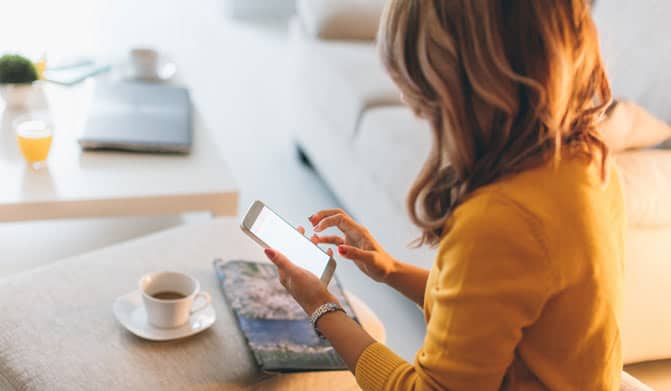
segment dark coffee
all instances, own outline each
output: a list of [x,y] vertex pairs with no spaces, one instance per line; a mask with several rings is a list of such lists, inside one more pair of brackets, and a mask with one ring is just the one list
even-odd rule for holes
[[162,291],[151,295],[153,298],[161,300],[176,300],[185,298],[187,296],[178,292],[170,291]]

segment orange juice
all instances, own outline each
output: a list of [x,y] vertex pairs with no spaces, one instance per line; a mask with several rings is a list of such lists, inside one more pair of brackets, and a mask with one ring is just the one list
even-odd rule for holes
[[52,133],[47,123],[39,120],[26,121],[18,125],[16,131],[18,144],[25,159],[28,163],[37,163],[46,161],[52,142]]
[[43,80],[44,78],[44,72],[46,68],[47,62],[46,64],[46,59],[44,56],[34,63],[34,64],[38,77],[38,79]]

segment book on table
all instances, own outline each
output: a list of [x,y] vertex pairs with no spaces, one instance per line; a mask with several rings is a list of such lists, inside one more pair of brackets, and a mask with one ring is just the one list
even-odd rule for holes
[[[234,260],[228,261],[216,259],[214,265],[225,299],[236,317],[240,328],[261,370],[272,373],[281,372],[338,370],[346,370],[347,366],[327,340],[319,337],[313,328],[308,316],[279,282],[276,268],[273,264]],[[329,285],[329,290],[338,300],[349,316],[356,320],[355,316],[338,280],[334,277]]]
[[183,87],[159,84],[132,82],[99,82],[96,86],[86,122],[83,131],[78,140],[81,147],[88,150],[116,150],[136,152],[165,153],[189,153],[192,147],[192,109],[189,91]]

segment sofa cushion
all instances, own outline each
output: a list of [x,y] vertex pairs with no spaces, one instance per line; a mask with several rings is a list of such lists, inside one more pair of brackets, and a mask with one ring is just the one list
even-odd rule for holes
[[623,311],[620,323],[624,364],[671,358],[671,312],[668,304],[671,299],[671,248],[671,227],[666,227],[653,229],[629,226],[626,232],[623,298]]
[[618,154],[616,158],[623,180],[626,191],[625,201],[627,212],[628,223],[633,226],[651,228],[671,226],[671,205],[668,200],[671,189],[671,152],[664,150],[636,150]]
[[[644,383],[654,390],[671,390],[671,364],[671,360],[664,360],[662,361],[657,361],[633,364],[625,366],[625,371],[630,375]],[[627,390],[623,387],[620,387],[622,391]],[[623,370],[623,381],[625,380]]]
[[298,14],[307,32],[313,36],[325,39],[358,40],[373,40],[377,32],[380,17],[385,0],[297,0],[297,7]]
[[388,106],[369,109],[362,116],[353,145],[354,154],[358,157],[364,171],[369,175],[371,180],[378,184],[384,191],[400,208],[404,209],[404,198],[428,155],[431,145],[431,135],[428,123],[418,120],[406,106]]

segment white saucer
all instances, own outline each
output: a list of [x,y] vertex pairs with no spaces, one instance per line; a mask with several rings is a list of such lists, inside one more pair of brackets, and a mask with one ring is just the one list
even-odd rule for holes
[[159,62],[157,71],[155,75],[150,77],[139,77],[133,68],[130,64],[125,64],[123,72],[125,80],[126,79],[137,81],[160,82],[164,82],[169,80],[174,77],[177,71],[176,63],[166,59],[160,59]]
[[165,341],[183,338],[194,335],[205,330],[214,324],[216,317],[215,311],[211,304],[196,313],[192,314],[188,322],[180,327],[168,329],[157,328],[148,323],[146,314],[142,300],[141,293],[137,290],[117,298],[114,303],[113,308],[114,313],[118,321],[130,332],[144,339],[155,341]]

